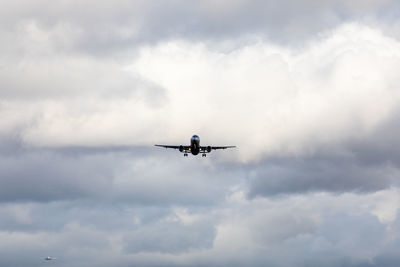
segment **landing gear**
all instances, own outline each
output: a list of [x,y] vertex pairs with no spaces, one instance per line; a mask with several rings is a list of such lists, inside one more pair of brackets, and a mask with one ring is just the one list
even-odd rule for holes
[[187,157],[189,155],[186,153],[184,153],[184,157]]
[[206,157],[206,154],[204,153],[203,152],[202,157]]

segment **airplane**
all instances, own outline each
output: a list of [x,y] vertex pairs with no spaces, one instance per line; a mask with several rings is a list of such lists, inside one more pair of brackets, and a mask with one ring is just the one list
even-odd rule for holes
[[57,259],[49,256],[48,256],[45,258],[43,259],[47,261],[51,260],[55,260]]
[[198,135],[193,135],[190,140],[190,145],[188,146],[182,145],[176,146],[178,145],[160,145],[156,144],[155,146],[167,148],[179,149],[180,152],[184,153],[184,157],[187,157],[189,152],[193,155],[197,155],[202,152],[202,157],[206,157],[206,153],[210,153],[212,150],[225,149],[230,148],[234,148],[237,146],[200,146],[200,139]]

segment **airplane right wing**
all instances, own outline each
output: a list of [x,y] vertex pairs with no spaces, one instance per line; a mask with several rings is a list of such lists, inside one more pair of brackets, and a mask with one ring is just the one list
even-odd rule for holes
[[178,149],[182,152],[184,151],[188,151],[190,150],[190,146],[184,146],[182,145],[178,146],[174,145],[160,145],[156,144],[155,146],[167,148]]
[[178,149],[180,148],[180,146],[166,145],[161,145],[155,144],[155,146],[167,148]]

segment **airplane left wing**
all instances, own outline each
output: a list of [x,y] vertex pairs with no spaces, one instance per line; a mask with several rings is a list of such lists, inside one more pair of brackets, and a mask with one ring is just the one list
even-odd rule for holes
[[230,148],[234,148],[237,146],[211,146],[212,151],[213,150],[224,149]]
[[201,146],[200,151],[203,153],[210,153],[212,149],[213,150],[226,149],[230,148],[234,148],[237,146]]

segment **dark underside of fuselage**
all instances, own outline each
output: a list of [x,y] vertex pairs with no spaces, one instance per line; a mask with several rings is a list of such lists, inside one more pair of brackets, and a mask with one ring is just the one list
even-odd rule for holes
[[200,150],[197,146],[196,148],[194,147],[191,148],[191,153],[194,155],[198,155]]

